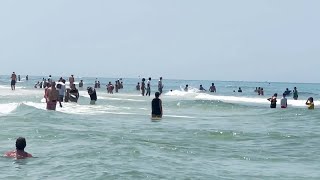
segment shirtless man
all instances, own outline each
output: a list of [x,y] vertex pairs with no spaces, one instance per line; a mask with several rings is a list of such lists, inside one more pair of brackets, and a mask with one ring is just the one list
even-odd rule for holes
[[56,84],[57,83],[53,82],[51,83],[51,87],[47,89],[47,110],[56,110],[56,106],[57,102],[59,99],[59,91],[55,88]]
[[212,85],[209,90],[211,91],[209,92],[214,92],[215,93],[216,92],[216,88],[213,82]]
[[11,76],[11,89],[14,90],[15,90],[15,86],[17,78],[16,74],[15,73],[14,71]]
[[73,75],[72,74],[70,78],[69,76],[70,87],[72,87],[73,83],[74,85],[75,80]]
[[24,151],[24,150],[26,146],[26,142],[25,138],[21,137],[19,137],[16,141],[16,150],[11,151],[6,153],[5,154],[4,156],[6,157],[18,159],[23,159],[32,157],[32,155]]

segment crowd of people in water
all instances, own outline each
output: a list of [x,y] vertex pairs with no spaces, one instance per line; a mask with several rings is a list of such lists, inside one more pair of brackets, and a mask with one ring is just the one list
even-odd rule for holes
[[[44,88],[44,97],[46,102],[46,106],[47,110],[55,110],[58,103],[61,108],[62,106],[62,102],[73,102],[77,103],[80,96],[79,91],[76,86],[75,81],[74,75],[71,75],[68,79],[69,86],[67,86],[67,81],[61,77],[57,82],[53,81],[52,77],[50,74],[47,79],[43,78],[41,82],[38,81],[33,88]],[[151,105],[152,108],[151,115],[152,118],[162,118],[163,114],[162,101],[160,97],[163,92],[164,85],[162,76],[158,81],[158,90],[155,94],[155,98],[152,100]],[[24,151],[26,145],[26,141],[24,137],[19,137],[16,141],[16,150],[5,153],[4,156],[19,159],[27,158],[32,156],[32,155]],[[141,83],[139,81],[136,86],[136,90],[141,92],[142,96],[151,96],[151,76],[146,82],[146,78],[142,78]],[[281,108],[288,108],[287,97],[292,95],[294,100],[298,100],[298,91],[296,87],[292,91],[287,88],[283,93],[282,98],[280,102]],[[97,102],[97,96],[96,89],[101,88],[100,80],[99,82],[97,78],[94,83],[94,87],[87,87],[87,91],[90,98],[90,104],[93,105]],[[118,93],[120,89],[123,89],[123,83],[122,79],[118,79],[113,85],[110,81],[106,86],[107,91],[109,94]],[[20,75],[17,76],[14,71],[11,76],[11,89],[15,91],[15,86],[17,81],[21,81]],[[270,103],[270,108],[277,108],[277,99],[278,95],[276,92],[273,96],[267,99]],[[308,107],[308,109],[314,109],[314,101],[313,97],[309,97],[305,103]],[[256,87],[254,91],[258,96],[264,96],[264,89],[261,87]],[[212,83],[208,91],[212,93],[218,92],[214,83]],[[79,88],[83,88],[85,83],[81,79],[79,83]],[[201,84],[198,91],[203,92],[207,91]],[[187,84],[184,89],[185,93],[189,91],[189,85]],[[241,93],[243,92],[240,86],[237,93]],[[26,76],[25,80],[29,80],[29,76]]]
[[[43,78],[42,81],[36,83],[34,87],[37,88],[44,88],[45,90],[44,97],[46,101],[48,110],[56,110],[56,104],[59,103],[59,106],[62,107],[62,102],[78,102],[79,96],[79,91],[75,84],[75,79],[73,74],[68,79],[69,85],[67,88],[66,84],[67,84],[66,80],[61,77],[57,83],[52,80],[52,76],[50,74],[47,79]],[[152,80],[150,76],[148,79],[142,78],[140,82],[137,83],[136,88],[137,91],[140,91],[142,96],[151,96],[151,82]],[[294,100],[298,100],[298,92],[297,87],[294,87],[293,92],[287,88],[284,92],[282,98],[280,102],[281,108],[287,108],[287,97],[292,96]],[[111,81],[106,85],[107,93],[111,94],[120,92],[118,91],[124,88],[122,78],[116,80],[113,85]],[[97,100],[97,96],[96,89],[101,88],[100,81],[96,78],[94,83],[94,87],[87,87],[87,91],[90,97],[90,104],[95,104]],[[276,108],[277,104],[277,99],[278,95],[276,92],[273,96],[267,99],[270,103],[270,108]],[[11,76],[11,87],[14,91],[17,80],[20,81],[20,75],[17,76],[14,71]],[[162,77],[160,77],[158,81],[158,87],[157,91],[159,94],[159,98],[163,91],[164,86]],[[258,96],[264,96],[264,87],[256,87],[254,91]],[[309,97],[306,103],[309,109],[314,109],[314,104],[313,97]],[[217,91],[216,87],[213,82],[208,90],[208,91],[212,93],[216,93]],[[201,92],[206,92],[206,90],[201,83],[199,90]],[[83,80],[80,80],[79,84],[79,88],[83,88],[84,84]],[[189,86],[190,85],[186,84],[184,89],[185,93],[189,91]],[[240,86],[237,91],[239,93],[243,92]],[[28,74],[25,79],[27,80],[29,79]],[[236,93],[236,90],[232,91]]]

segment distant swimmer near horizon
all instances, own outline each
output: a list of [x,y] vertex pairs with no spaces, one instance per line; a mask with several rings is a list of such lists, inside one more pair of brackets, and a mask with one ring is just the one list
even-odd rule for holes
[[159,99],[160,93],[158,92],[155,93],[155,97],[152,101],[152,108],[151,117],[154,118],[162,118],[163,115],[162,102],[160,98]]
[[8,152],[5,153],[4,156],[9,158],[22,159],[34,157],[32,155],[24,151],[24,150],[26,146],[26,142],[25,138],[21,137],[19,137],[16,141],[16,150]]

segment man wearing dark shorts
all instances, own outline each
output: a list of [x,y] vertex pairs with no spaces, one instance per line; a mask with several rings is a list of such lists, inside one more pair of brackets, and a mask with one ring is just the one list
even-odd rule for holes
[[14,71],[11,77],[11,86],[12,90],[15,90],[15,85],[16,83],[17,77],[15,73]]

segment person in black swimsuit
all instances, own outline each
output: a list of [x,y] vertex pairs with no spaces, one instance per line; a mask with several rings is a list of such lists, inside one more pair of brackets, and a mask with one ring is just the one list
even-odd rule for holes
[[270,108],[276,108],[277,102],[277,93],[275,93],[274,96],[273,96],[270,98],[268,98],[268,102],[269,100],[271,104],[270,103]]
[[155,93],[155,97],[152,101],[152,118],[162,118],[163,112],[162,106],[162,102],[160,98],[159,100],[160,93],[158,92]]

